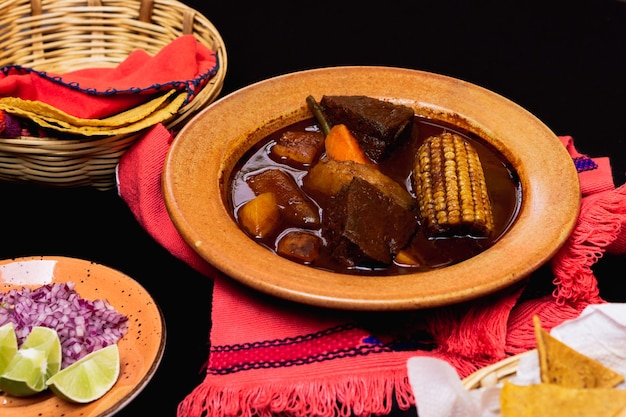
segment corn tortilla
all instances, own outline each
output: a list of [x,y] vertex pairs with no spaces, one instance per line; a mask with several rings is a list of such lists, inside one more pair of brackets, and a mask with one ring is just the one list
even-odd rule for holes
[[185,91],[175,95],[176,90],[172,90],[141,105],[107,118],[99,119],[82,119],[68,114],[56,108],[41,102],[24,100],[18,98],[10,97],[0,99],[0,109],[4,110],[17,116],[28,118],[42,127],[58,131],[86,136],[101,135],[113,135],[133,133],[166,120],[180,109],[188,95]]

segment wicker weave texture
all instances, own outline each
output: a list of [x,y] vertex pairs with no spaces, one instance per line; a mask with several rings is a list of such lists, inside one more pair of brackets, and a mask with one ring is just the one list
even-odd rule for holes
[[485,367],[478,370],[463,380],[463,386],[467,389],[475,389],[497,385],[499,383],[512,377],[516,374],[519,363],[524,356],[536,354],[536,349],[535,349],[516,355],[507,358],[494,364]]
[[[173,0],[1,0],[0,5],[0,66],[21,65],[43,71],[59,73],[92,67],[115,67],[139,47],[153,56],[180,35],[192,34],[202,43],[217,54],[219,69],[193,100],[178,111],[165,125],[168,129],[178,130],[202,108],[216,99],[222,88],[227,67],[227,58],[224,42],[214,25],[202,14],[183,3]],[[140,135],[134,134],[95,139],[86,137],[85,141],[25,137],[14,139],[0,138],[0,180],[37,183],[46,185],[71,187],[91,185],[103,191],[115,187],[115,168],[121,156]]]

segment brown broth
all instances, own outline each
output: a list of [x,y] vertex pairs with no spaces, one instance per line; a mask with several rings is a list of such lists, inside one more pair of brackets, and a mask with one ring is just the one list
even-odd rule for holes
[[[419,146],[427,137],[447,131],[453,131],[465,137],[479,153],[492,203],[495,227],[494,235],[489,238],[462,237],[430,238],[424,235],[420,226],[408,249],[422,264],[418,267],[413,266],[409,267],[394,263],[387,266],[373,266],[346,267],[331,257],[328,250],[322,248],[319,258],[309,266],[335,272],[364,275],[394,275],[425,271],[458,263],[470,258],[492,246],[510,227],[516,218],[521,201],[521,187],[515,171],[500,153],[483,140],[469,133],[444,123],[421,118],[416,116],[411,131],[385,161],[379,164],[380,170],[388,176],[405,185],[408,191],[415,197],[411,183],[411,172],[414,156]],[[235,168],[230,183],[230,206],[233,217],[237,222],[237,210],[246,202],[253,198],[254,194],[245,182],[246,176],[269,168],[280,168],[291,173],[302,189],[302,180],[309,167],[303,166],[291,166],[272,158],[270,150],[279,135],[286,130],[319,130],[315,119],[308,119],[284,128],[270,135],[247,152]],[[275,233],[262,239],[251,238],[275,253],[277,239],[287,231],[294,229],[294,226],[283,222]],[[321,217],[327,202],[323,197],[306,193],[320,208]],[[321,230],[316,229],[311,231],[321,237]]]

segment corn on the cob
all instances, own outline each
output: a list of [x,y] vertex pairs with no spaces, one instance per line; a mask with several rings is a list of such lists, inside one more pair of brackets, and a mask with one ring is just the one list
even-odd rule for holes
[[415,159],[413,175],[416,195],[423,225],[431,235],[471,235],[485,238],[492,233],[494,227],[492,210],[482,166],[478,155],[473,146],[457,134],[447,132],[428,138],[419,148]]

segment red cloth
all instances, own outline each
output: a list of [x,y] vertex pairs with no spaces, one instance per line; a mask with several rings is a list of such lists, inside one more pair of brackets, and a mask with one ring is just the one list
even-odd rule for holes
[[13,65],[0,68],[0,97],[15,97],[25,100],[44,102],[73,116],[88,119],[104,118],[129,109],[147,101],[157,93],[168,91],[172,89],[185,90],[189,93],[188,102],[217,71],[219,63],[215,53],[196,40],[193,35],[183,35],[162,48],[156,55],[152,56],[141,50],[135,50],[115,68],[90,68],[68,72],[63,74],[56,74]]
[[542,277],[538,270],[528,282],[480,299],[448,307],[402,312],[346,312],[301,305],[263,295],[242,286],[224,276],[202,260],[182,239],[167,215],[160,188],[162,165],[172,137],[161,125],[156,125],[123,156],[119,165],[119,193],[144,228],[171,253],[214,281],[209,359],[204,381],[179,403],[178,417],[275,415],[312,416],[365,416],[390,413],[394,396],[401,409],[407,409],[414,401],[406,373],[406,359],[418,355],[428,355],[448,360],[463,378],[478,368],[536,347],[531,317],[537,313],[548,330],[566,319],[575,318],[589,303],[602,303],[591,267],[613,243],[623,239],[626,231],[622,226],[626,220],[626,186],[614,188],[608,158],[591,159],[576,152],[571,137],[560,137],[578,167],[584,197],[578,222],[570,238],[550,263],[553,276]]

